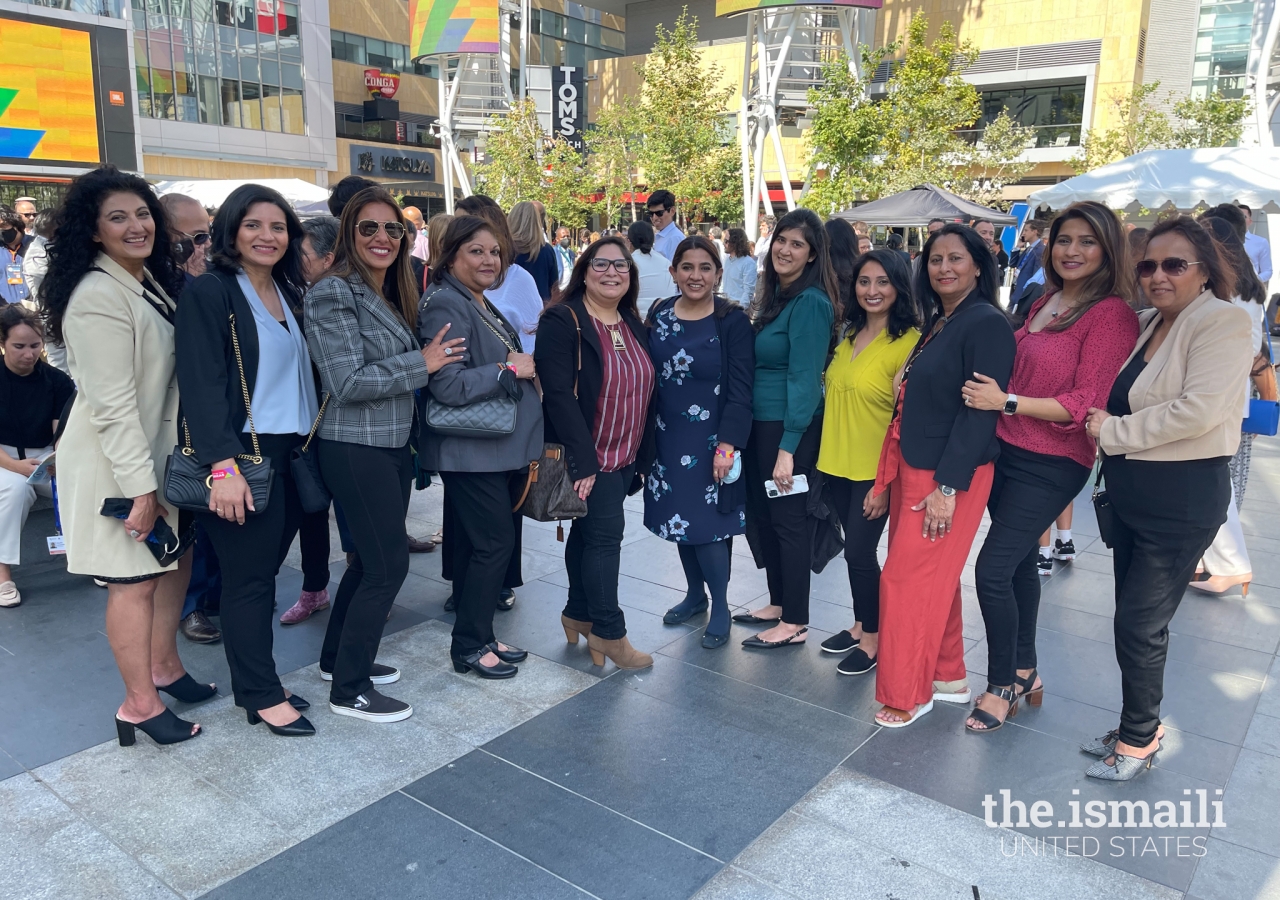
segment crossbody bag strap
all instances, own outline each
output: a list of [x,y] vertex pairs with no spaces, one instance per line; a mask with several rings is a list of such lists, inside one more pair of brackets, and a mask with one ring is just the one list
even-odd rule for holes
[[262,457],[251,407],[251,402],[245,374],[235,321],[235,315],[233,311],[229,316],[229,323],[234,353],[240,378],[243,400],[245,406],[251,434],[251,439],[253,446],[255,462],[260,462]]
[[321,422],[330,394],[326,392],[310,431],[301,448],[301,453],[306,453],[312,440],[316,433]]
[[580,324],[575,312],[570,305],[566,307],[573,319],[577,335],[576,364],[574,379],[573,394],[576,400],[578,397],[578,374],[581,369],[581,329]]

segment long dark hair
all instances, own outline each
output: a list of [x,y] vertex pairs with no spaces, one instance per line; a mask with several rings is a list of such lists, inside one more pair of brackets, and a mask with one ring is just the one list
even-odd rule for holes
[[941,299],[931,284],[928,264],[932,249],[936,242],[944,236],[954,235],[960,238],[966,250],[973,260],[978,273],[977,282],[973,292],[980,300],[999,309],[998,290],[998,268],[989,246],[976,231],[965,225],[949,223],[928,237],[921,252],[921,263],[917,272],[913,291],[927,326],[931,327],[937,317],[943,315],[943,307]]
[[909,267],[899,251],[884,249],[875,249],[859,257],[853,265],[850,280],[855,287],[850,300],[845,307],[843,317],[847,325],[846,338],[852,340],[867,324],[867,313],[856,300],[856,282],[864,267],[871,262],[879,264],[884,270],[897,295],[890,309],[886,329],[891,339],[897,339],[920,325],[919,311],[912,293]]
[[279,208],[284,215],[289,240],[285,252],[272,269],[272,278],[284,288],[289,302],[296,308],[307,288],[301,265],[300,243],[304,235],[299,218],[284,197],[272,188],[252,183],[242,185],[231,192],[221,205],[211,225],[211,258],[214,266],[229,274],[235,274],[241,267],[241,256],[236,244],[239,229],[250,208],[257,203],[269,203]]
[[146,262],[146,269],[162,290],[172,298],[177,296],[183,284],[182,274],[175,260],[167,215],[150,185],[140,177],[122,172],[112,165],[103,165],[74,179],[56,216],[53,238],[48,247],[48,271],[39,289],[39,300],[48,335],[53,341],[64,342],[63,322],[72,294],[79,283],[93,266],[100,247],[94,240],[102,204],[109,195],[117,193],[133,194],[144,202],[155,224],[153,249]]
[[[338,238],[334,248],[334,261],[329,271],[330,275],[345,279],[354,273],[392,307],[411,328],[417,320],[417,308],[420,294],[410,261],[411,243],[408,239],[408,230],[403,214],[393,196],[382,187],[369,187],[361,190],[349,199],[342,211]],[[355,246],[356,228],[361,210],[371,203],[383,203],[395,210],[396,220],[407,229],[399,244],[397,255],[379,283],[367,265],[360,258]]]
[[839,297],[831,299],[839,302],[839,307],[847,315],[851,307],[857,305],[854,299],[853,286],[855,264],[859,259],[858,243],[860,238],[848,221],[838,218],[831,218],[823,225],[829,241],[829,253],[832,268],[839,289]]
[[625,241],[619,235],[599,238],[580,253],[574,265],[569,283],[561,296],[561,303],[576,299],[582,299],[585,295],[585,287],[586,271],[591,262],[605,246],[614,246],[620,249],[627,260],[631,262],[631,269],[629,273],[629,286],[627,292],[619,301],[618,309],[628,311],[634,318],[639,319],[637,301],[639,290],[639,280],[634,261]]
[[1232,222],[1224,216],[1201,216],[1201,223],[1210,233],[1215,240],[1226,262],[1234,272],[1236,280],[1235,294],[1245,301],[1256,302],[1265,306],[1266,302],[1265,288],[1257,275]]
[[799,208],[786,214],[778,222],[772,233],[772,241],[777,241],[786,230],[798,230],[809,245],[813,256],[797,279],[786,290],[782,289],[772,258],[772,244],[765,260],[763,290],[757,293],[750,310],[754,327],[759,331],[776,318],[794,297],[811,287],[819,287],[833,306],[839,301],[839,289],[830,261],[827,234],[819,217],[809,209]]
[[1046,331],[1063,331],[1080,319],[1093,305],[1110,296],[1119,296],[1132,306],[1137,295],[1132,266],[1129,260],[1129,247],[1118,217],[1110,208],[1096,201],[1079,201],[1066,208],[1052,221],[1043,257],[1046,293],[1063,290],[1063,281],[1052,262],[1053,250],[1064,223],[1073,219],[1083,221],[1095,235],[1103,252],[1102,264],[1096,272],[1086,278],[1082,287],[1083,302],[1045,327]]
[[1173,215],[1157,223],[1148,234],[1145,253],[1149,251],[1151,241],[1166,234],[1177,233],[1191,244],[1206,276],[1206,288],[1220,299],[1229,300],[1236,295],[1236,274],[1221,250],[1220,246],[1205,228],[1189,216]]

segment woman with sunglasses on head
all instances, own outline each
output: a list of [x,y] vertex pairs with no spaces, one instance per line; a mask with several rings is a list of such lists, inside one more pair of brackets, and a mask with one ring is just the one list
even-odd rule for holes
[[1000,728],[1007,717],[1015,715],[1020,697],[1039,706],[1044,692],[1036,667],[1036,624],[1040,597],[1039,538],[1065,507],[1069,507],[1089,479],[1097,448],[1083,427],[1089,409],[1103,403],[1138,334],[1138,321],[1129,304],[1134,294],[1126,241],[1117,216],[1103,204],[1088,200],[1068,206],[1051,224],[1045,267],[1046,293],[1032,305],[1025,321],[1015,333],[1017,349],[1007,391],[979,369],[960,390],[968,408],[1001,413],[996,432],[1000,448],[988,503],[991,524],[976,562],[977,593],[986,627],[989,683],[965,725],[978,734]]
[[[278,571],[299,529],[303,513],[289,462],[291,452],[307,438],[319,410],[313,372],[297,311],[305,286],[299,250],[303,230],[291,206],[276,190],[250,183],[236,188],[222,204],[212,226],[212,267],[186,288],[176,316],[175,333],[178,382],[183,394],[183,435],[200,463],[210,466],[213,474],[208,511],[195,514],[222,564],[220,623],[236,704],[246,709],[249,725],[264,721],[273,733],[283,736],[311,736],[316,730],[302,713],[310,704],[283,689],[274,664],[272,622]],[[274,472],[266,506],[259,510],[239,465],[251,456],[266,459]]]
[[1206,229],[1187,216],[1175,216],[1157,224],[1148,235],[1143,259],[1135,266],[1142,289],[1153,308],[1140,313],[1138,343],[1113,384],[1105,408],[1090,409],[1085,428],[1103,453],[1102,472],[1110,505],[1110,534],[1115,580],[1114,645],[1122,676],[1123,703],[1119,727],[1081,748],[1100,759],[1085,774],[1102,780],[1127,781],[1149,767],[1160,748],[1164,666],[1168,647],[1168,629],[1197,563],[1226,519],[1231,493],[1229,460],[1238,446],[1242,416],[1241,394],[1254,354],[1251,316],[1228,301],[1235,293],[1235,276]]
[[494,616],[513,553],[519,552],[518,521],[513,521],[512,501],[526,482],[529,463],[542,455],[543,414],[533,381],[536,374],[532,357],[523,351],[519,333],[487,297],[485,292],[499,285],[510,261],[510,249],[495,233],[490,221],[464,214],[452,220],[444,236],[440,256],[433,262],[432,283],[421,302],[417,332],[426,340],[445,329],[468,347],[463,364],[442,369],[427,386],[432,400],[445,406],[462,407],[497,398],[515,400],[515,430],[505,435],[460,436],[438,433],[428,428],[421,443],[424,468],[441,473],[452,516],[444,551],[450,555],[456,616],[450,656],[456,671],[496,679],[514,677],[526,651],[498,642],[493,630]]
[[1007,385],[1013,365],[1016,344],[1007,319],[999,307],[996,262],[983,238],[972,228],[952,223],[934,232],[924,244],[914,290],[925,315],[924,336],[906,363],[897,392],[896,408],[881,453],[872,499],[889,489],[889,550],[880,581],[880,635],[876,695],[883,707],[876,715],[877,724],[892,728],[905,727],[932,710],[935,701],[967,703],[969,699],[962,633],[960,578],[987,503],[999,448],[995,432],[1000,413],[967,405],[960,391],[976,371],[986,374],[1001,388]]
[[739,475],[727,482],[738,454],[746,445],[751,429],[751,393],[754,376],[754,335],[745,312],[737,304],[714,294],[721,272],[721,253],[712,241],[700,235],[684,239],[676,249],[671,271],[680,294],[660,301],[650,310],[648,348],[657,373],[656,456],[645,487],[645,526],[656,535],[676,544],[688,582],[687,596],[663,617],[666,624],[679,624],[709,609],[704,584],[711,594],[710,615],[701,646],[711,650],[727,644],[730,628],[728,597],[731,537],[744,533],[746,486]]
[[567,472],[579,497],[587,502],[587,515],[574,521],[565,549],[565,563],[569,582],[568,597],[561,619],[567,640],[574,645],[585,635],[594,664],[602,666],[608,657],[620,668],[637,669],[652,666],[652,656],[634,649],[627,638],[625,619],[618,602],[620,550],[625,525],[624,498],[640,490],[652,460],[656,409],[652,401],[655,375],[647,348],[647,332],[637,313],[638,278],[624,239],[614,236],[591,243],[578,258],[562,300],[550,306],[542,316],[534,355],[543,389],[545,440],[565,446]]
[[[816,214],[804,208],[787,213],[777,224],[765,261],[763,286],[749,310],[756,333],[752,429],[743,463],[743,477],[747,482],[748,534],[758,565],[766,569],[770,604],[749,613],[734,615],[733,621],[771,626],[743,641],[745,648],[772,649],[805,642],[809,617],[811,544],[806,492],[793,492],[798,477],[807,480],[815,470],[822,427],[822,373],[833,338],[834,305],[840,294],[829,256],[827,232]],[[766,495],[766,481],[773,489]]]
[[[897,251],[877,250],[862,256],[847,257],[848,273],[841,279],[843,315],[841,337],[825,374],[825,413],[818,469],[827,475],[827,483],[846,536],[844,552],[855,619],[853,627],[837,633],[821,643],[823,652],[848,654],[836,667],[841,675],[861,675],[875,668],[879,647],[880,567],[876,551],[887,522],[888,494],[869,497],[895,402],[894,381],[920,337],[918,311],[911,292],[909,265]],[[856,235],[845,220],[832,219],[825,226],[851,247]]]
[[387,615],[408,572],[409,558],[404,524],[414,472],[409,444],[416,421],[414,392],[445,364],[462,361],[464,345],[457,339],[446,339],[447,325],[423,348],[414,334],[419,293],[412,268],[404,218],[393,197],[382,187],[365,187],[344,206],[330,273],[308,291],[304,303],[304,323],[310,352],[329,400],[317,434],[318,459],[325,483],[344,511],[356,548],[333,601],[320,661],[321,678],[331,681],[330,710],[372,722],[397,722],[412,715],[411,705],[380,694],[373,686],[397,682],[400,671],[374,662]]

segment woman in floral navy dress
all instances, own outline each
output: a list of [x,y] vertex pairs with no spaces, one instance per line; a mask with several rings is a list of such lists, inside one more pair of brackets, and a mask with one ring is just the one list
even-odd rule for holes
[[730,628],[727,594],[731,538],[744,532],[746,495],[744,481],[724,482],[751,433],[751,389],[754,376],[754,336],[748,318],[739,305],[714,294],[722,269],[718,248],[704,236],[692,236],[680,243],[673,257],[672,274],[681,295],[654,303],[649,316],[649,350],[656,371],[657,455],[645,488],[645,526],[658,536],[676,543],[689,585],[685,600],[667,612],[663,622],[676,625],[708,610],[704,583],[711,596],[711,615],[701,643],[709,650],[726,644]]

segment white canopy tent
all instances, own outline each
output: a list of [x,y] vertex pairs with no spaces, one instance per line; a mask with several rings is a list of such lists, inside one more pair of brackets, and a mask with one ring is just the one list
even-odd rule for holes
[[1171,206],[1185,210],[1225,203],[1239,202],[1269,213],[1280,213],[1280,150],[1252,147],[1146,151],[1032,193],[1027,201],[1032,210],[1042,207],[1061,209],[1079,200],[1096,200],[1114,209],[1143,208],[1156,210]]
[[322,207],[329,194],[329,190],[299,179],[231,179],[227,180],[171,180],[156,182],[155,187],[157,194],[161,196],[175,193],[189,196],[209,208],[216,208],[222,205],[228,195],[239,186],[249,183],[260,184],[278,191],[297,211],[318,204]]

